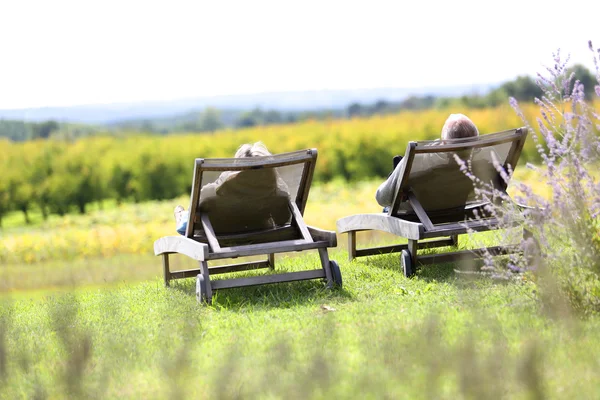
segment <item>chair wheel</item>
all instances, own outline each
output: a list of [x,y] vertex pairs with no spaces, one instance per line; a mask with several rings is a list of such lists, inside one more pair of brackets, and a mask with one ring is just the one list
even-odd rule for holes
[[401,255],[401,263],[405,277],[410,277],[414,274],[414,270],[413,266],[412,259],[409,252],[406,250],[402,250]]
[[196,298],[199,303],[206,304],[211,304],[211,299],[207,295],[206,282],[203,275],[202,274],[198,274],[196,280]]
[[340,288],[342,287],[343,283],[342,278],[341,271],[337,262],[333,260],[330,260],[329,264],[334,286]]

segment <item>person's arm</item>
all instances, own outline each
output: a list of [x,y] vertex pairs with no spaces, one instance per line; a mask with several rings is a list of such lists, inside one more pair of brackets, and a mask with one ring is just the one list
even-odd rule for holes
[[396,167],[386,181],[381,184],[377,190],[375,196],[378,204],[384,207],[390,206],[393,201],[396,190],[396,186],[400,177],[401,172],[405,163],[405,158],[402,158]]
[[200,195],[199,204],[201,204],[205,199],[216,197],[216,191],[219,187],[219,183],[217,182],[212,182],[205,185],[201,188]]

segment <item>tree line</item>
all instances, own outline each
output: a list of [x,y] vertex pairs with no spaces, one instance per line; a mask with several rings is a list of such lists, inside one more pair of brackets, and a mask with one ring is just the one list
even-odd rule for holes
[[59,124],[55,121],[52,120],[39,123],[21,121],[5,120],[0,119],[0,137],[5,137],[14,141],[41,139],[45,139],[49,138],[51,134],[59,129]]
[[[135,132],[162,134],[188,132],[209,133],[228,128],[248,128],[262,126],[290,124],[311,120],[339,119],[391,114],[406,111],[457,108],[487,108],[506,104],[509,96],[521,101],[531,101],[542,96],[542,90],[530,76],[520,76],[513,80],[506,82],[485,94],[471,94],[458,97],[438,97],[431,95],[411,96],[401,101],[390,101],[382,99],[370,104],[353,103],[344,109],[329,109],[306,111],[292,111],[264,110],[260,108],[245,111],[233,110],[220,110],[211,107],[177,116],[165,118],[124,121],[104,126],[98,126],[67,124],[60,124],[55,121],[36,123],[0,120],[0,137],[6,137],[14,141],[54,138],[71,139],[99,134],[121,136]],[[586,97],[591,99],[596,81],[594,75],[584,66],[577,64],[568,70],[578,80],[584,85]]]
[[[535,79],[529,76],[519,76],[513,80],[506,82],[485,94],[473,94],[456,97],[436,97],[431,95],[419,96],[411,96],[399,102],[392,102],[381,100],[373,104],[366,104],[354,103],[348,106],[346,113],[347,117],[366,116],[398,112],[404,110],[444,109],[449,108],[483,108],[496,107],[507,102],[508,98],[512,97],[522,102],[531,102],[535,98],[540,98],[544,95],[541,87],[537,84]],[[591,100],[594,94],[594,88],[597,82],[595,77],[584,65],[576,64],[568,69],[568,73],[574,76],[573,81],[577,80],[584,85],[586,99]]]
[[56,139],[63,139],[67,140],[90,136],[100,133],[106,133],[107,129],[102,127],[84,124],[66,123],[49,120],[41,122],[29,122],[17,120],[10,120],[0,119],[0,139],[5,138],[17,142],[31,140],[55,138]]

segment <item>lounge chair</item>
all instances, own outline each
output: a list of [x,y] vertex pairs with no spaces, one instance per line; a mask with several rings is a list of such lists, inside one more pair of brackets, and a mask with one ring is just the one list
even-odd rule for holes
[[[406,276],[411,276],[418,265],[436,264],[461,260],[482,258],[487,251],[492,255],[508,254],[519,251],[517,246],[497,246],[478,249],[426,255],[418,254],[419,249],[457,245],[459,234],[497,229],[507,226],[491,216],[483,210],[487,203],[480,201],[475,194],[473,182],[461,169],[454,155],[469,163],[472,174],[506,194],[507,183],[494,166],[494,160],[506,169],[509,165],[514,169],[517,163],[527,135],[527,128],[520,128],[471,138],[457,139],[445,142],[433,141],[409,142],[405,154],[404,169],[397,183],[394,201],[387,213],[358,214],[339,219],[337,223],[337,232],[348,233],[348,251],[350,260],[357,257],[397,252],[401,252],[401,265]],[[388,232],[408,239],[408,243],[388,246],[357,249],[356,232],[369,230]]]
[[[167,236],[154,241],[154,254],[162,256],[165,286],[169,286],[171,279],[196,277],[196,294],[198,301],[211,303],[213,291],[220,289],[310,279],[324,279],[328,286],[342,286],[342,279],[338,263],[329,259],[327,249],[337,245],[335,232],[317,229],[306,225],[303,219],[303,213],[307,200],[317,157],[317,151],[312,149],[263,157],[207,159],[195,159],[188,224],[185,236]],[[301,251],[317,249],[320,256],[321,268],[312,270],[213,280],[212,275],[256,269],[275,267],[275,253]],[[185,255],[199,261],[199,269],[171,271],[169,267],[169,255],[176,253]],[[255,261],[209,267],[209,261],[251,256],[266,255],[266,260]]]

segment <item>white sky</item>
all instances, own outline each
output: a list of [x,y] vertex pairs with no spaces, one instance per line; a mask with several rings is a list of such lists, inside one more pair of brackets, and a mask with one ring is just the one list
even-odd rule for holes
[[571,54],[571,60],[593,68],[592,55],[586,44],[591,39],[600,48],[600,2],[593,0],[420,1],[416,0],[394,1],[365,0],[359,1],[214,0],[178,1],[0,0],[0,109],[157,100],[272,91],[464,85],[471,83],[495,83],[511,79],[520,74],[533,74],[552,64],[552,53],[561,47],[562,54]]

